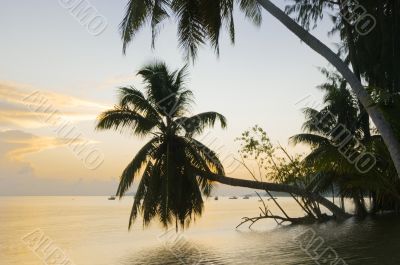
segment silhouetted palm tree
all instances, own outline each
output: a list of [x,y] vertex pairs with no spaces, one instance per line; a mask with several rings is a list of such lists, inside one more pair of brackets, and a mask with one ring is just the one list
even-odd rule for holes
[[[304,109],[306,120],[303,126],[304,133],[291,137],[291,141],[295,143],[305,143],[311,146],[312,150],[305,158],[304,162],[309,166],[313,166],[318,172],[317,177],[310,184],[308,188],[314,191],[324,192],[329,191],[335,184],[341,197],[348,197],[354,200],[356,213],[362,216],[366,214],[366,209],[364,203],[364,194],[372,193],[375,205],[380,201],[380,205],[389,204],[396,208],[399,201],[398,180],[393,173],[395,169],[388,159],[388,155],[380,135],[375,135],[365,138],[360,110],[355,97],[348,89],[346,81],[335,74],[323,70],[329,82],[323,84],[319,88],[325,92],[324,99],[324,107],[320,110],[309,108]],[[376,164],[370,171],[361,173],[351,161],[355,161],[358,155],[368,150],[376,159]],[[348,134],[343,134],[343,128],[366,148],[365,150],[353,140],[347,142]]]
[[[173,15],[177,18],[179,43],[186,53],[188,58],[195,58],[199,46],[210,43],[217,53],[219,52],[219,40],[221,29],[225,26],[228,30],[232,42],[234,42],[235,34],[233,12],[235,1],[231,0],[129,0],[126,13],[121,25],[121,29],[124,51],[135,35],[143,27],[150,24],[152,32],[153,47],[155,38],[163,21]],[[400,177],[400,143],[399,138],[382,110],[373,100],[362,84],[360,80],[349,68],[336,53],[293,20],[270,0],[237,0],[238,5],[245,15],[258,25],[261,23],[261,12],[262,8],[272,15],[307,45],[330,62],[347,81],[353,92],[364,107],[382,136],[391,156],[399,177]],[[326,3],[331,7],[333,3]]]
[[223,166],[215,153],[193,137],[203,132],[206,127],[212,127],[218,119],[224,129],[226,125],[226,118],[217,112],[206,112],[189,117],[189,108],[192,101],[192,92],[185,88],[186,66],[178,71],[170,72],[165,64],[157,62],[144,67],[137,73],[143,78],[145,86],[145,94],[132,87],[120,87],[120,101],[113,109],[104,112],[98,118],[97,129],[131,130],[135,135],[153,137],[140,149],[121,175],[117,195],[122,197],[133,183],[135,177],[141,174],[141,179],[134,200],[129,223],[129,228],[139,213],[143,214],[143,225],[148,225],[152,219],[158,216],[162,224],[166,227],[174,222],[178,230],[178,224],[183,228],[187,225],[197,216],[202,215],[203,205],[202,195],[209,196],[213,185],[205,176],[212,173],[224,175]]

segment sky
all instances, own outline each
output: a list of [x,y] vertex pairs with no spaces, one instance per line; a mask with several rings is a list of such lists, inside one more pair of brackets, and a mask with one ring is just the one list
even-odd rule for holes
[[[127,50],[126,56],[122,52],[122,44],[118,28],[124,14],[126,0],[95,0],[87,1],[95,10],[98,19],[88,26],[80,22],[69,5],[83,0],[1,0],[0,12],[0,195],[102,195],[115,193],[120,173],[147,139],[111,131],[94,131],[96,116],[116,103],[118,86],[133,85],[139,89],[143,86],[141,80],[135,74],[140,67],[155,60],[164,60],[171,69],[178,69],[186,63],[177,43],[175,20],[171,19],[164,25],[156,43],[155,49],[151,49],[151,33],[148,27],[141,30]],[[238,147],[235,139],[244,131],[257,124],[264,128],[273,142],[287,146],[292,153],[305,152],[307,148],[288,145],[288,137],[301,132],[301,125],[304,120],[301,109],[309,104],[321,101],[321,93],[315,88],[325,80],[317,68],[328,66],[326,61],[314,52],[268,14],[264,12],[262,27],[256,27],[244,19],[243,15],[235,12],[236,43],[232,46],[224,33],[222,38],[219,57],[208,47],[201,47],[196,63],[190,64],[188,86],[194,92],[196,104],[192,112],[216,111],[226,116],[228,121],[228,129],[214,129],[197,138],[218,152],[229,176],[240,178],[250,178],[243,170],[232,163]],[[329,22],[326,18],[312,33],[334,50],[336,37],[328,37]],[[217,190],[222,194],[239,191],[221,185]],[[280,0],[274,0],[282,9],[287,2]]]

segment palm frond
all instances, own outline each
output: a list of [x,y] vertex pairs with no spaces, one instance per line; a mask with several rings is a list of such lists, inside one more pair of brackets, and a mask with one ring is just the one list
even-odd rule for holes
[[201,157],[201,159],[205,161],[207,164],[210,172],[223,175],[225,174],[223,166],[217,154],[206,146],[197,140],[193,138],[190,139],[191,147],[192,147],[196,150]]
[[302,133],[304,134],[298,134],[293,136],[289,138],[289,141],[294,144],[304,143],[313,146],[311,147],[327,146],[331,145],[329,139],[323,136],[312,134]]
[[[165,116],[171,116],[173,113],[176,107],[179,96],[181,93],[181,87],[176,86],[176,76],[180,72],[175,72],[171,73],[165,63],[156,61],[143,67],[138,71],[138,75],[142,77],[146,85],[145,89],[146,89],[147,98],[158,112]],[[183,78],[183,72],[180,77]]]
[[174,105],[170,110],[169,115],[170,113],[170,117],[178,117],[184,115],[188,112],[190,107],[193,102],[193,95],[192,91],[188,90],[184,90],[186,91],[181,92],[175,100],[175,104]]
[[129,221],[128,229],[130,229],[138,214],[140,209],[139,208],[142,200],[146,194],[149,186],[149,182],[152,175],[153,165],[151,161],[150,160],[147,164],[146,169],[145,169],[138,187],[136,193],[134,197],[134,203],[133,203],[130,216]]
[[[202,21],[201,25],[203,26],[205,33],[204,35],[206,36],[211,45],[214,49],[217,55],[219,54],[219,41],[221,28],[223,20],[222,13],[222,7],[224,0],[200,0],[199,3],[199,7],[201,11],[201,17]],[[196,56],[196,54],[193,55]]]
[[[220,39],[222,31],[225,28],[232,44],[235,42],[235,23],[233,14],[235,5],[235,0],[130,0],[127,6],[124,18],[120,25],[121,35],[123,42],[123,51],[125,54],[127,46],[135,36],[138,30],[148,24],[150,24],[151,30],[151,45],[153,49],[155,45],[155,40],[160,30],[160,26],[163,21],[171,16],[175,16],[177,23],[177,31],[179,47],[183,50],[186,60],[195,60],[200,47],[206,44],[211,45],[218,57],[219,51]],[[236,0],[236,3],[248,19],[258,26],[261,24],[262,18],[260,6],[256,0]]]
[[252,21],[255,25],[260,26],[262,22],[262,15],[261,8],[257,0],[237,0],[238,3],[240,8],[247,18]]
[[158,121],[149,117],[144,117],[138,113],[127,108],[117,106],[113,109],[109,110],[102,113],[98,116],[97,121],[96,129],[100,130],[111,129],[120,130],[121,132],[125,129],[130,129],[134,134],[139,135],[145,135],[151,132],[154,127],[158,125]]
[[132,40],[132,39],[140,28],[143,27],[147,19],[151,16],[152,2],[151,0],[130,0],[127,5],[126,9],[126,13],[120,25],[121,36],[123,43],[123,51],[125,54],[127,46]]
[[152,36],[152,48],[156,47],[155,46],[155,41],[157,36],[159,32],[159,28],[158,28],[161,22],[165,19],[169,17],[169,15],[166,9],[171,6],[170,5],[170,0],[153,0],[154,4],[152,10],[151,22]]
[[138,90],[133,87],[120,87],[119,90],[120,97],[119,104],[122,108],[128,108],[140,113],[144,116],[147,117],[151,117],[152,119],[156,119],[160,120],[162,119],[155,108],[154,107],[144,96],[142,92]]
[[183,117],[176,120],[176,123],[180,125],[185,130],[187,135],[189,136],[193,136],[194,134],[198,134],[203,132],[203,130],[207,127],[213,127],[216,121],[219,120],[220,123],[222,128],[226,128],[227,125],[226,118],[222,115],[216,112],[205,112],[193,116],[188,118]]
[[152,154],[156,149],[159,144],[160,138],[154,138],[151,140],[139,150],[132,161],[130,162],[121,175],[119,184],[116,195],[121,198],[130,187],[132,184],[136,174],[142,169],[143,165],[148,162]]
[[171,6],[175,13],[177,17],[178,21],[178,38],[180,47],[182,48],[186,55],[186,59],[188,60],[191,58],[196,58],[198,49],[198,47],[205,43],[205,28],[203,24],[204,21],[201,13],[200,2],[199,0],[176,0],[172,2]]
[[178,92],[185,89],[185,84],[188,74],[188,64],[186,64],[180,69],[176,73],[174,78],[174,82],[173,85],[175,88],[174,90]]

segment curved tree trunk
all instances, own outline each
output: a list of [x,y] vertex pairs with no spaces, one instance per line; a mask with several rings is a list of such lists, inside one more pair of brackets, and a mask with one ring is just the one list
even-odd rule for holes
[[256,181],[240,179],[233,178],[215,174],[210,175],[209,173],[203,175],[201,171],[198,171],[197,174],[206,178],[210,180],[214,181],[231,186],[235,186],[256,189],[261,190],[265,190],[277,192],[283,192],[309,198],[314,201],[319,203],[331,211],[334,216],[339,220],[349,219],[350,215],[346,213],[339,207],[324,197],[318,194],[309,192],[305,190],[295,186],[290,185]]
[[324,44],[299,25],[280,9],[274,5],[270,0],[257,0],[264,9],[277,19],[305,43],[328,61],[338,70],[351,86],[352,90],[367,111],[372,120],[381,134],[384,141],[389,151],[399,177],[400,177],[400,143],[395,134],[390,124],[386,120],[382,111],[377,105],[373,103],[370,96],[361,83],[354,74],[342,60],[330,49]]
[[[352,31],[351,26],[347,21],[343,21],[347,38],[347,42],[350,61],[352,66],[353,72],[356,78],[361,82],[361,74],[359,68],[357,51],[355,45],[355,40],[354,35]],[[360,112],[360,116],[361,128],[363,132],[363,139],[367,141],[371,138],[369,116],[366,110],[359,99],[358,104]],[[345,14],[349,13],[348,7],[342,3],[346,0],[339,0],[339,5],[341,9],[341,14]]]

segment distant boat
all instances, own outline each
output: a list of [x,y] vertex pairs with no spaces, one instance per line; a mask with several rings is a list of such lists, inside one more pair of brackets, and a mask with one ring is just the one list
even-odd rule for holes
[[218,196],[216,196],[215,195],[214,200],[218,200]]
[[111,196],[107,199],[110,200],[115,200],[117,198],[115,196]]
[[234,196],[230,197],[228,198],[230,199],[238,199],[238,197]]
[[249,199],[249,195],[248,197],[247,195],[242,198],[244,199]]

